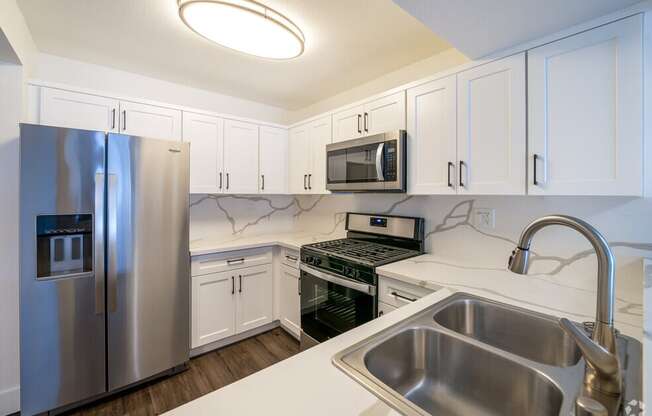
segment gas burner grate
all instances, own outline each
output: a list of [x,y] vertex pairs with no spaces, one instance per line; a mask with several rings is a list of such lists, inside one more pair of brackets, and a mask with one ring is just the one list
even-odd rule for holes
[[333,255],[355,260],[356,261],[376,265],[384,264],[417,255],[417,251],[396,247],[365,241],[346,238],[305,245],[305,247],[319,250],[329,255]]

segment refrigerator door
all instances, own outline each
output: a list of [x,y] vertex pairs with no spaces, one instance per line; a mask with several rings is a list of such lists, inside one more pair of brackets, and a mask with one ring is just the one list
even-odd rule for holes
[[189,144],[114,134],[109,134],[107,142],[107,235],[108,389],[114,390],[155,375],[185,362],[189,359],[190,260],[189,253]]
[[105,356],[104,261],[104,191],[105,133],[22,124],[20,130],[20,344],[21,414],[31,415],[60,407],[106,392]]

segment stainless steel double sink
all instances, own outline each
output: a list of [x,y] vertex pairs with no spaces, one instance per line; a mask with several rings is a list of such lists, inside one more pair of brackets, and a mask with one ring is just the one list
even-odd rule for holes
[[[409,415],[572,415],[575,400],[583,388],[584,361],[576,344],[559,326],[556,318],[509,305],[463,293],[458,293],[338,353],[333,359],[335,365],[399,412]],[[627,402],[632,398],[641,399],[641,344],[631,338],[618,336],[619,350],[624,364],[626,393],[622,399]]]

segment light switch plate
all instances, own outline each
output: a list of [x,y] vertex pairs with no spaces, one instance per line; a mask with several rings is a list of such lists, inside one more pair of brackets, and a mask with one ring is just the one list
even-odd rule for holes
[[495,229],[495,209],[487,208],[475,208],[473,212],[474,218],[474,223],[477,227],[487,229]]

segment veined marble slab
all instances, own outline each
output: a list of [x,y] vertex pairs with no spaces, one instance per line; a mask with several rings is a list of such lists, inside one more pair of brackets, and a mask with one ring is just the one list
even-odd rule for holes
[[200,240],[192,241],[190,245],[190,252],[191,256],[195,256],[247,249],[272,246],[276,245],[292,249],[299,250],[302,245],[344,237],[344,235],[328,235],[316,233],[299,233],[284,233],[268,234],[253,236],[246,236],[222,240]]

